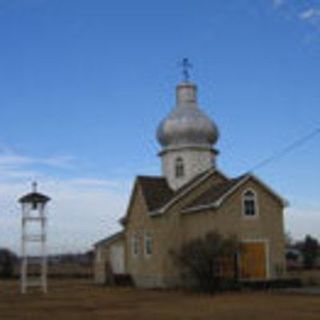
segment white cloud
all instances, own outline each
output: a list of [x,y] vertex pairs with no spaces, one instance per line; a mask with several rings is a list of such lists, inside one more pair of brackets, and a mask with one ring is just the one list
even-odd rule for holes
[[304,11],[299,14],[299,19],[307,21],[316,18],[320,18],[320,9],[312,8],[309,9]]
[[30,157],[15,154],[11,153],[4,153],[0,154],[0,166],[13,167],[24,165],[44,165],[52,167],[67,168],[71,168],[72,164],[75,159],[73,157],[67,156],[56,156],[44,158]]
[[285,19],[289,21],[299,21],[309,26],[309,30],[307,36],[310,40],[314,35],[318,35],[320,31],[320,7],[318,4],[317,6],[311,1],[303,1],[299,2],[286,0],[272,0],[272,4],[275,9],[280,11]]
[[118,221],[125,212],[129,190],[129,182],[76,176],[70,178],[57,178],[58,174],[48,173],[41,166],[46,165],[57,170],[61,167],[73,166],[75,159],[70,157],[57,157],[39,158],[8,154],[0,154],[0,245],[9,247],[19,253],[20,243],[20,225],[21,213],[17,199],[22,195],[30,191],[30,182],[36,177],[40,182],[39,190],[50,196],[52,200],[49,204],[49,236],[48,245],[50,252],[82,251],[91,248],[93,243],[120,229]]

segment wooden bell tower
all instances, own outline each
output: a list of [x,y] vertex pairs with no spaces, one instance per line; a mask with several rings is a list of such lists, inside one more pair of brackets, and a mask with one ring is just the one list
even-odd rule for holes
[[[46,227],[47,223],[46,206],[50,198],[47,196],[37,192],[37,183],[32,183],[32,192],[25,195],[20,198],[19,201],[22,207],[22,224],[21,247],[21,255],[22,259],[21,264],[21,293],[27,293],[27,288],[31,286],[40,287],[45,294],[47,291],[47,263],[46,242],[47,238]],[[33,266],[32,274],[29,274],[29,267]],[[36,255],[36,259],[29,254]]]

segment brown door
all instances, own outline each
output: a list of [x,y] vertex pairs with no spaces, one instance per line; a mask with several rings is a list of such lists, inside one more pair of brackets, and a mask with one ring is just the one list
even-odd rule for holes
[[240,279],[266,279],[267,275],[266,268],[266,244],[263,242],[247,242],[242,244],[242,248],[239,261],[240,267]]

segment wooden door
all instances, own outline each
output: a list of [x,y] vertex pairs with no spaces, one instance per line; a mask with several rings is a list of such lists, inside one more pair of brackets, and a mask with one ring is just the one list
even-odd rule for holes
[[247,280],[253,280],[266,279],[267,275],[266,264],[266,242],[246,242],[241,245],[242,249],[240,253],[239,265],[240,269],[240,278]]

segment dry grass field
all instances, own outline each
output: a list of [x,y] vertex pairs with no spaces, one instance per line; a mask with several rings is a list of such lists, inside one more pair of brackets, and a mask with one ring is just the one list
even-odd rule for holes
[[20,295],[18,288],[18,283],[10,282],[0,282],[0,320],[18,319],[25,320],[97,320],[101,319],[124,320],[175,320],[179,319],[188,320],[212,320],[216,319],[223,320],[268,320],[312,320],[320,320],[320,297],[286,294],[271,292],[255,292],[227,293],[211,296],[184,292],[143,290],[128,288],[114,288],[98,287],[87,281],[57,281],[50,282],[50,290],[48,294],[44,295],[36,291],[26,295]]

